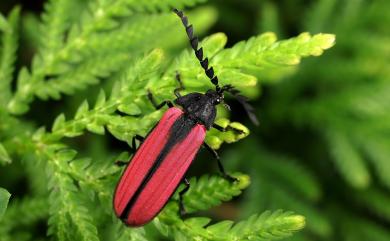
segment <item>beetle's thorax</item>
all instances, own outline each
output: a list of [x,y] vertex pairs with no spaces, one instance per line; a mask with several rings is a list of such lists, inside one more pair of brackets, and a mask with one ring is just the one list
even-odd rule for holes
[[216,105],[220,104],[223,100],[223,94],[217,92],[213,90],[207,90],[206,94],[198,93],[191,93],[180,97],[175,100],[176,104],[182,107],[186,115],[200,123],[206,126],[207,129],[211,128],[211,127],[214,122],[216,115]]

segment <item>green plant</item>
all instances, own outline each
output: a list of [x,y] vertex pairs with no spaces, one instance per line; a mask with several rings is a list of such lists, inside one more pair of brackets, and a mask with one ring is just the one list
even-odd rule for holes
[[[237,223],[223,221],[210,225],[210,218],[197,217],[181,220],[178,215],[175,197],[151,225],[136,229],[127,228],[114,218],[111,205],[112,194],[121,169],[113,164],[115,159],[128,160],[128,155],[110,147],[107,139],[111,136],[127,144],[135,134],[145,135],[161,116],[163,111],[155,111],[146,98],[146,89],[151,90],[158,99],[173,99],[173,90],[176,85],[174,76],[176,71],[180,72],[188,92],[208,90],[210,85],[192,53],[187,50],[181,51],[185,43],[185,35],[178,20],[170,11],[171,5],[180,8],[194,5],[199,1],[132,1],[128,0],[102,1],[51,0],[47,2],[40,21],[33,15],[20,16],[20,10],[17,6],[7,17],[0,17],[1,43],[0,88],[0,160],[10,172],[1,178],[16,182],[18,178],[27,180],[28,185],[21,197],[12,199],[0,226],[0,240],[23,240],[39,238],[39,234],[31,232],[33,225],[42,220],[47,220],[48,234],[59,240],[143,240],[155,238],[159,233],[178,240],[271,240],[286,237],[303,227],[305,223],[303,216],[281,211],[265,212]],[[302,57],[322,55],[322,51],[334,45],[334,36],[329,34],[312,35],[305,33],[287,40],[278,41],[273,33],[262,34],[236,44],[230,48],[224,48],[227,39],[224,34],[218,33],[205,38],[201,43],[222,84],[232,84],[252,98],[259,96],[259,89],[255,87],[258,79],[278,79],[291,73]],[[203,177],[192,180],[192,188],[184,200],[190,212],[207,209],[240,194],[249,184],[249,177],[239,173],[235,176],[241,181],[232,185],[219,176]],[[229,121],[227,113],[221,110],[217,120],[225,125],[232,125],[243,130],[244,134],[208,132],[207,143],[218,149],[223,142],[235,142],[247,136],[250,132],[243,124]],[[15,68],[21,17],[23,24],[23,33],[36,50],[29,67]],[[202,32],[210,26],[216,18],[216,10],[210,7],[200,7],[188,13],[197,31]],[[54,103],[64,109],[50,108],[47,103]],[[16,70],[16,87],[12,91],[13,76]],[[33,34],[39,25],[39,34]]]
[[307,225],[304,231],[297,234],[290,240],[354,240],[358,241],[377,240],[390,240],[390,233],[388,229],[390,221],[389,211],[390,137],[389,61],[390,45],[388,22],[390,2],[385,0],[371,1],[361,0],[321,0],[317,1],[284,1],[280,2],[266,1],[258,5],[258,24],[256,29],[276,31],[282,35],[288,35],[289,31],[303,29],[314,33],[323,31],[336,33],[337,37],[337,45],[327,54],[319,59],[310,59],[304,62],[299,70],[294,75],[288,76],[281,81],[268,83],[267,96],[261,100],[262,125],[257,131],[257,140],[246,140],[230,153],[230,157],[221,157],[232,165],[227,168],[246,172],[251,176],[252,184],[262,191],[248,190],[248,194],[242,204],[242,209],[245,214],[251,213],[260,206],[264,209],[281,208],[299,212],[306,217]]

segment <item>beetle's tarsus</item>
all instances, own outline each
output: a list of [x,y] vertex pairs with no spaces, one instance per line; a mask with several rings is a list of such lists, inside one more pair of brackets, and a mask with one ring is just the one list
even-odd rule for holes
[[224,178],[231,183],[239,182],[239,179],[232,176],[228,174],[224,175],[223,174],[223,178]]
[[115,162],[115,166],[116,165],[120,167],[125,166],[128,164],[128,161],[116,160]]
[[181,79],[180,73],[177,71],[176,70],[175,78],[179,84],[179,87],[174,90],[174,93],[177,98],[181,97],[180,91],[184,90],[185,88]]
[[229,126],[225,129],[230,130],[231,130],[239,134],[244,134],[245,132],[243,130],[239,129]]
[[140,143],[141,145],[145,139],[146,138],[137,134],[134,137],[133,135],[132,141],[132,145],[131,143],[130,149],[132,153],[135,153],[137,149],[136,142],[137,139]]
[[222,132],[226,132],[230,130],[238,133],[239,134],[244,134],[244,131],[233,127],[231,126],[223,127],[219,125],[214,123],[213,126],[216,129]]
[[185,218],[183,217],[187,215],[187,212],[185,208],[183,203],[180,202],[179,205],[179,214],[181,218]]

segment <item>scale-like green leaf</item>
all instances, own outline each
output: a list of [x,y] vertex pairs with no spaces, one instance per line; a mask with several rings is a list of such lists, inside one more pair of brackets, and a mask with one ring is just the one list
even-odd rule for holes
[[0,86],[0,107],[5,106],[11,97],[11,85],[13,78],[13,74],[15,67],[15,63],[17,55],[18,44],[19,40],[19,29],[20,7],[15,7],[9,14],[7,19],[3,18],[0,13],[0,22],[2,23],[0,27]]
[[11,159],[7,151],[4,146],[3,146],[1,142],[0,145],[0,164],[7,164],[11,163],[12,160]]
[[0,222],[3,216],[6,211],[8,205],[9,199],[11,195],[8,191],[2,188],[0,188]]

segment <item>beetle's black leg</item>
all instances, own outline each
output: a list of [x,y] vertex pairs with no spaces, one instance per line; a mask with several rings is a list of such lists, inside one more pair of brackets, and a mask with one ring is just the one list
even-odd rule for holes
[[189,190],[190,186],[190,182],[185,178],[183,179],[185,186],[185,188],[179,192],[179,212],[180,216],[184,216],[186,213],[186,212],[183,202],[183,195]]
[[233,177],[226,173],[224,168],[220,160],[220,158],[217,152],[206,143],[204,141],[203,146],[209,151],[210,151],[217,161],[218,165],[218,167],[223,177],[229,181],[232,182],[238,181],[238,179],[234,177]]
[[135,153],[137,149],[136,142],[137,139],[140,143],[141,145],[145,139],[144,137],[137,134],[132,138],[132,143],[131,150],[134,154]]
[[148,98],[153,105],[156,109],[157,110],[161,109],[162,107],[166,105],[170,108],[173,107],[173,103],[171,101],[167,100],[164,101],[159,104],[158,105],[154,98],[152,93],[151,93],[149,89],[148,92]]
[[[142,144],[145,139],[144,137],[137,134],[132,138],[132,145],[131,143],[130,150],[133,155],[136,151],[137,150],[136,141],[137,140]],[[116,162],[115,160],[115,164],[118,166],[124,166],[128,164],[128,161],[117,160]]]
[[228,126],[225,128],[214,123],[212,127],[222,132],[226,132],[227,131],[232,130],[240,134],[241,134],[245,133],[243,131],[230,126]]
[[128,161],[117,160],[116,162],[115,160],[115,165],[117,165],[119,167],[126,166],[128,163]]
[[179,87],[174,90],[174,92],[175,96],[179,98],[180,97],[181,97],[180,91],[184,90],[185,88],[181,79],[180,74],[177,70],[176,72],[176,76],[175,77],[179,84]]

